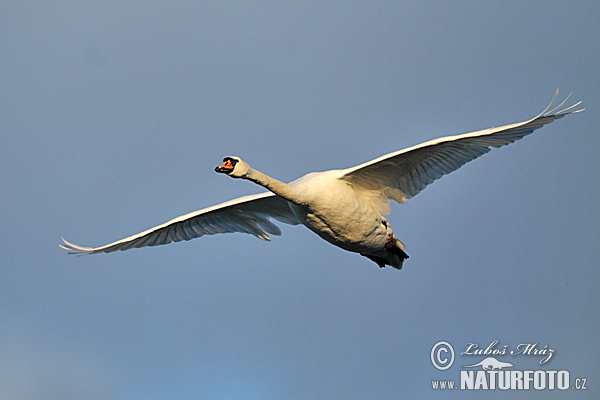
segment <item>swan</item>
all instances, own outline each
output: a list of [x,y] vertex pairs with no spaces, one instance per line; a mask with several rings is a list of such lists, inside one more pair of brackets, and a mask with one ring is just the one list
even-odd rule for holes
[[96,248],[79,246],[64,240],[60,247],[76,255],[104,253],[189,240],[206,235],[236,232],[251,234],[264,241],[270,241],[269,234],[280,236],[282,231],[271,220],[293,225],[302,224],[328,242],[345,250],[358,253],[370,259],[382,268],[388,265],[400,270],[408,256],[404,245],[394,234],[389,222],[384,216],[391,212],[391,199],[400,204],[413,197],[434,181],[495,148],[507,145],[560,118],[583,110],[573,110],[580,102],[559,111],[571,95],[551,110],[558,94],[558,89],[551,102],[541,114],[527,121],[429,141],[400,151],[393,152],[352,168],[310,173],[288,184],[279,181],[256,170],[238,156],[225,157],[222,164],[214,170],[237,179],[245,179],[267,188],[268,192],[242,197],[184,215],[133,236]]

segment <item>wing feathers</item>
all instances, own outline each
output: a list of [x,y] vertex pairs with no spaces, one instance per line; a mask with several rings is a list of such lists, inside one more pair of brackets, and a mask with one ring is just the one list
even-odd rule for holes
[[581,102],[557,112],[567,101],[570,95],[556,107],[551,108],[557,96],[557,90],[552,101],[545,110],[536,117],[528,121],[455,136],[451,136],[430,141],[410,148],[385,155],[374,160],[346,170],[340,171],[340,178],[355,186],[362,187],[372,192],[377,191],[401,203],[405,200],[413,197],[427,186],[443,176],[456,170],[465,164],[489,152],[491,148],[498,148],[519,140],[545,125],[570,114],[580,112],[584,109],[569,111],[578,106]]
[[257,195],[247,196],[176,218],[166,223],[141,233],[101,247],[94,248],[79,246],[69,242],[63,238],[64,244],[59,246],[73,254],[86,254],[107,253],[120,250],[167,244],[173,242],[186,241],[206,235],[235,232],[251,234],[266,242],[270,240],[268,234],[281,235],[281,230],[268,219],[272,218],[284,223],[293,225],[300,224],[287,205],[287,201],[271,193],[265,193]]

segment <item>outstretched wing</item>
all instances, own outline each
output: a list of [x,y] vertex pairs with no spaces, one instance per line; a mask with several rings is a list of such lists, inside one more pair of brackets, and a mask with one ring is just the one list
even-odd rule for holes
[[287,224],[296,225],[300,223],[293,214],[289,208],[286,200],[269,192],[261,194],[246,196],[181,216],[163,224],[140,233],[104,246],[95,248],[78,246],[67,241],[63,238],[64,244],[59,247],[68,250],[70,254],[86,254],[107,253],[119,250],[124,250],[149,246],[155,246],[197,238],[206,235],[237,232],[252,234],[262,240],[270,241],[268,234],[281,235],[280,229],[269,220],[271,218]]
[[545,125],[572,113],[583,111],[583,109],[570,111],[582,102],[579,102],[570,107],[556,112],[568,99],[570,95],[559,105],[549,110],[558,95],[558,89],[551,103],[540,115],[528,121],[454,136],[450,136],[434,140],[409,148],[388,154],[371,161],[352,168],[340,171],[340,178],[361,189],[382,196],[388,201],[392,199],[400,203],[415,196],[427,186],[443,176],[456,170],[468,162],[490,151],[491,147],[501,147],[520,139]]

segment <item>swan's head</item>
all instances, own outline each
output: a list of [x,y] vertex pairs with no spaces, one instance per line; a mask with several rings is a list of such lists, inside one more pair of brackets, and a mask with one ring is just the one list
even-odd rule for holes
[[215,168],[215,172],[224,173],[234,178],[244,178],[250,169],[249,165],[238,157],[234,156],[230,156],[223,159],[223,164]]

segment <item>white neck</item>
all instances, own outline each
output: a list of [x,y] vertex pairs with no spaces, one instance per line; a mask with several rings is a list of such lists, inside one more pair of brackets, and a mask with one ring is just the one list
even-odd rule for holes
[[275,194],[289,201],[297,204],[301,204],[302,200],[300,197],[300,193],[292,186],[270,177],[259,171],[249,168],[248,172],[241,178],[251,181],[264,187]]

